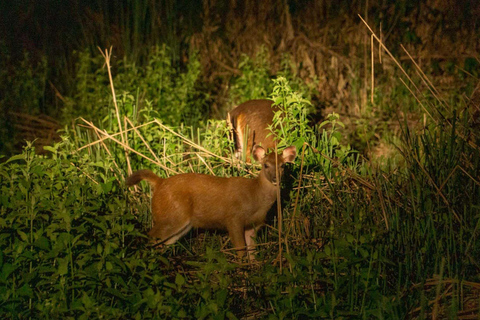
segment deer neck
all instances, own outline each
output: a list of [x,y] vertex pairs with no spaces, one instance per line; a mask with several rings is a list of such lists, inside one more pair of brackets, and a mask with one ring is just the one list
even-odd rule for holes
[[269,181],[262,170],[259,175],[257,179],[260,191],[261,197],[267,201],[267,202],[271,202],[275,201],[277,192],[277,186],[275,185],[270,181]]

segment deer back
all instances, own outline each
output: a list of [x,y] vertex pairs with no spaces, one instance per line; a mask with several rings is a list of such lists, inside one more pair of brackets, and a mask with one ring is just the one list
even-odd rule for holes
[[246,101],[239,105],[229,112],[227,120],[230,126],[231,132],[231,138],[235,144],[235,154],[237,158],[242,158],[243,153],[245,153],[247,161],[250,161],[253,149],[255,145],[261,145],[266,151],[275,149],[275,141],[274,136],[268,128],[273,122],[274,113],[278,110],[278,106],[272,106],[273,101],[264,99]]

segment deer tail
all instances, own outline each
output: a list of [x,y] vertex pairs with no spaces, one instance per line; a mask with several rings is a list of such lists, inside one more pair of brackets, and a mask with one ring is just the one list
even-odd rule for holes
[[140,181],[145,180],[149,182],[152,187],[155,187],[162,179],[150,170],[146,169],[142,170],[140,170],[135,172],[127,178],[126,183],[127,186],[137,185]]

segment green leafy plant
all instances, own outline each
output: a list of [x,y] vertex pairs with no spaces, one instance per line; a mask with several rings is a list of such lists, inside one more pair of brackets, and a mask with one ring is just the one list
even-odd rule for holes
[[241,73],[240,77],[235,78],[229,91],[233,105],[236,105],[247,100],[258,99],[263,99],[268,96],[268,93],[271,92],[272,84],[270,77],[270,72],[269,53],[265,47],[260,47],[254,58],[251,58],[246,55],[242,55],[239,65],[239,69]]
[[[118,62],[113,71],[113,80],[119,101],[130,100],[127,104],[121,103],[122,108],[135,105],[135,109],[122,110],[122,115],[137,117],[136,113],[146,107],[156,111],[156,116],[169,125],[177,126],[183,123],[195,124],[205,119],[205,110],[207,110],[206,96],[199,93],[196,88],[201,69],[200,62],[195,54],[191,55],[185,71],[181,71],[173,64],[171,50],[165,46],[155,46],[150,49],[150,54],[145,68],[140,67],[126,57]],[[106,68],[102,68],[104,63],[103,58],[100,54],[93,55],[86,51],[78,52],[78,59],[75,77],[75,87],[71,96],[66,98],[66,104],[63,110],[64,121],[74,119],[80,116],[89,119],[99,119],[108,120],[108,125],[115,125],[112,116],[114,112],[108,75]]]

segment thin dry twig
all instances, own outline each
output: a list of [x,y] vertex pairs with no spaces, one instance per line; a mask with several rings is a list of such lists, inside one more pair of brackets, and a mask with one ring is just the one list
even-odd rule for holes
[[[128,122],[137,135],[142,141],[152,155],[156,160],[156,161],[160,162],[160,160],[154,152],[150,146],[138,130],[138,128],[143,126],[143,125],[135,127],[132,122],[128,117],[125,117],[125,118]],[[171,165],[175,165],[176,164],[167,157],[164,157],[164,159],[168,161]],[[178,170],[182,173],[184,171],[179,168]],[[154,123],[154,121],[150,121],[149,124]],[[167,177],[169,172],[167,170]]]
[[417,157],[413,155],[414,160],[415,160],[420,168],[427,177],[433,187],[437,190],[437,194],[439,194],[442,199],[447,206],[452,212],[454,216],[459,223],[462,223],[462,219],[460,217],[453,208],[448,201],[448,200],[441,191],[440,189],[427,171]]
[[377,179],[376,180],[376,186],[377,186],[376,190],[379,198],[383,216],[384,217],[386,229],[389,230],[388,218],[387,217],[386,211],[385,198],[384,200],[382,189]]
[[[112,155],[109,149],[106,144],[102,141],[101,143],[104,148],[109,156],[113,156]],[[94,128],[94,131],[98,139],[100,139],[100,135],[99,133],[100,131],[96,128]],[[119,171],[120,173],[120,168],[116,162],[115,159],[112,158],[112,160],[114,164]]]
[[[295,218],[297,214],[297,206],[298,204],[300,191],[302,183],[303,175],[304,160],[304,156],[306,144],[305,142],[302,146],[301,164],[299,182],[298,184],[299,186],[297,190],[297,193],[294,206],[293,214],[293,218]],[[289,228],[286,234],[287,234],[287,238],[290,233],[290,232],[293,227],[293,223],[294,219],[291,219],[290,221]]]
[[81,172],[88,178],[93,182],[98,185],[99,183],[86,172],[82,170],[72,162],[70,162],[71,165]]
[[[130,158],[127,153],[125,149],[125,155],[127,166],[127,174],[130,175],[133,173],[131,166],[130,159]],[[129,146],[129,142],[127,137],[125,133],[125,140],[124,138],[125,145]],[[124,117],[124,127],[126,130],[127,126],[127,123],[126,118],[128,117]],[[121,135],[122,137],[124,136],[122,135]]]
[[211,156],[219,159],[228,163],[231,163],[231,160],[228,158],[220,156],[214,153],[209,151],[203,147],[193,142],[182,135],[176,132],[167,126],[163,125],[157,118],[153,121],[156,122],[161,128],[166,130],[179,137],[183,140],[190,146],[202,151]]
[[371,37],[371,102],[373,106],[374,100],[374,39],[372,34]]
[[[397,66],[402,72],[419,93],[422,93],[419,89],[415,84],[411,78],[398,61],[388,49],[381,41],[368,24],[362,17],[359,13],[358,17],[359,16],[362,21],[366,26],[374,37],[385,50],[392,59]],[[454,132],[465,141],[472,147],[476,149],[476,150],[480,150],[480,147],[472,140],[460,133],[456,127]],[[453,126],[451,122],[442,114],[436,107],[435,109],[444,121],[451,127]],[[422,107],[432,120],[436,123],[438,123],[429,112],[427,112],[426,108],[421,104]],[[443,104],[442,100],[436,95],[432,92],[434,96],[439,102]],[[426,80],[421,77],[423,82],[427,82],[431,84],[430,80],[425,76]],[[415,61],[412,59],[413,63],[419,68]],[[420,100],[414,95],[418,102]],[[420,70],[421,74],[425,74]],[[407,85],[406,87],[411,92]],[[405,84],[403,80],[401,81]]]
[[339,161],[334,159],[323,153],[309,144],[307,143],[308,145],[314,152],[319,154],[336,165],[340,167],[345,170],[345,171],[350,177],[354,179],[360,183],[364,186],[371,190],[375,190],[375,186],[370,183],[359,175],[347,167],[346,167]]
[[[130,131],[139,129],[140,128],[151,124],[155,122],[153,121],[154,120],[150,121],[141,125],[139,125],[130,129],[125,130],[117,133],[111,134],[112,137],[117,137],[115,136],[121,135]],[[83,149],[97,144],[100,143],[105,140],[109,139],[108,135],[103,137],[99,137],[99,140],[94,141],[81,147],[76,150],[79,151]],[[90,126],[85,126],[88,128],[90,128]],[[80,123],[79,126],[82,126]]]
[[438,124],[438,122],[430,113],[427,108],[426,108],[418,97],[411,89],[402,78],[399,78],[400,80],[420,105],[424,111],[430,118],[434,123]]
[[206,167],[209,171],[210,171],[211,175],[215,176],[215,174],[211,167],[208,165],[204,158],[205,157],[200,156],[200,154],[199,153],[195,153],[195,154]]
[[[398,61],[388,49],[381,41],[368,24],[362,17],[360,14],[358,15],[362,21],[367,27],[371,33],[372,35],[379,43],[394,62],[397,66],[407,78],[411,84],[412,83],[415,86],[418,91],[420,91],[415,85],[412,79],[411,78]],[[435,119],[427,112],[433,121],[435,121]]]
[[445,108],[447,104],[442,98],[441,100],[440,94],[436,88],[425,74],[423,71],[414,59],[402,44],[400,44],[401,48],[403,49],[415,66],[421,75],[420,79],[421,78],[424,83],[432,94]]
[[[281,204],[280,187],[280,181],[277,181],[276,189],[277,193],[277,207],[278,225],[279,247],[279,251],[278,256],[280,263],[280,274],[282,273],[283,265],[282,260],[283,262],[282,255],[282,225],[283,221]],[[275,143],[275,162],[276,176],[278,179],[278,160],[277,162],[278,156],[277,146]]]
[[[123,131],[122,126],[120,115],[117,102],[116,97],[113,81],[113,78],[111,72],[110,60],[113,47],[111,45],[110,50],[106,49],[104,53],[100,48],[101,47],[97,47],[101,53],[105,60],[109,77],[109,80],[112,93],[112,98],[114,103],[118,125],[121,132]],[[128,173],[130,174],[132,171],[130,164],[127,150],[124,148],[125,152],[125,156],[127,161]],[[123,145],[126,145],[126,133],[124,137],[123,133],[121,136]]]
[[115,138],[104,130],[103,131],[98,128],[94,125],[86,120],[82,118],[80,119],[84,121],[84,122],[88,124],[92,128],[113,141],[120,145],[124,148],[140,156],[157,165],[163,169],[167,171],[169,171],[174,174],[175,174],[179,173],[170,168],[155,160],[150,158],[135,150],[131,148],[117,139]]

